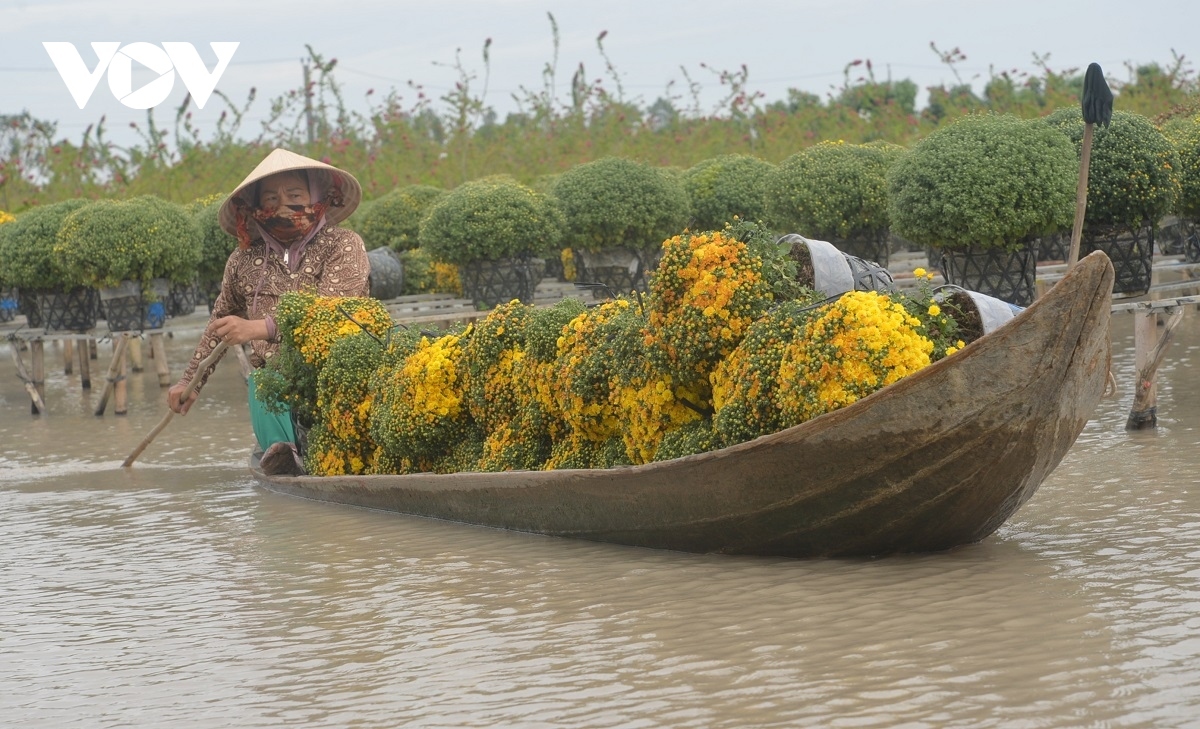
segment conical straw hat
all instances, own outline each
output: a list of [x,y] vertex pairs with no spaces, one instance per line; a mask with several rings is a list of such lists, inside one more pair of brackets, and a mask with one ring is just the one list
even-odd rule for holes
[[[362,194],[361,186],[354,176],[333,166],[295,153],[281,148],[276,148],[244,179],[222,205],[219,212],[219,222],[223,230],[236,237],[236,212],[233,200],[234,196],[243,195],[248,187],[268,176],[281,172],[300,170],[322,170],[329,174],[338,176],[344,203],[342,207],[331,207],[325,212],[328,224],[334,225],[350,216],[361,202]],[[256,201],[246,199],[247,203],[254,205]]]

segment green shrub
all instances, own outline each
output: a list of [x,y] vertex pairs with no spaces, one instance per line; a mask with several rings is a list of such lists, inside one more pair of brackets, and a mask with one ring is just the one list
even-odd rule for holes
[[763,219],[766,213],[765,198],[768,178],[775,168],[772,164],[753,156],[740,154],[727,154],[703,161],[681,173],[679,178],[689,199],[691,221],[689,226],[695,230],[719,230],[736,216],[754,221]]
[[510,178],[497,176],[465,183],[436,201],[421,222],[419,236],[421,247],[427,250],[434,261],[462,265],[473,261],[501,259],[540,252],[548,249],[560,239],[562,226],[560,215],[547,197]]
[[852,144],[838,141],[821,143],[800,151],[781,162],[766,183],[766,205],[769,219],[779,229],[797,232],[809,237],[823,239],[874,239],[887,233],[890,223],[887,206],[887,171],[903,151],[902,147],[886,143]]
[[395,189],[371,202],[369,208],[357,223],[357,230],[362,236],[368,250],[388,246],[398,252],[412,249],[418,246],[419,223],[434,202],[447,193],[442,189],[425,185],[410,185]]
[[0,267],[6,284],[25,289],[45,289],[68,290],[82,284],[81,280],[67,273],[52,254],[57,235],[64,219],[73,212],[89,204],[87,200],[73,199],[34,208],[18,216],[16,220],[0,227]]
[[197,277],[201,283],[208,284],[221,281],[228,258],[237,247],[237,239],[222,229],[219,223],[219,210],[227,196],[218,194],[196,200],[188,206],[199,237],[201,252],[200,260],[197,269]]
[[[1174,208],[1179,192],[1179,183],[1175,171],[1179,166],[1175,150],[1163,134],[1145,117],[1125,111],[1114,111],[1109,126],[1094,125],[1089,171],[1087,207],[1084,221],[1090,224],[1138,226],[1147,221],[1155,223]],[[1076,147],[1076,176],[1085,126],[1078,106],[1059,109],[1045,118],[1045,122],[1066,135]]]
[[1065,229],[1072,224],[1078,164],[1067,139],[1039,121],[1025,121],[1010,115],[977,114],[962,118],[930,134],[894,163],[888,175],[888,211],[893,232],[913,242],[951,249],[986,247],[1018,248],[1030,238]]
[[142,196],[128,200],[100,200],[79,208],[64,219],[53,249],[55,258],[69,276],[87,286],[102,288],[116,286],[127,279],[147,284],[152,278],[166,278],[177,283],[189,283],[195,278],[202,255],[199,231],[183,206],[152,196]]
[[1165,126],[1163,131],[1174,147],[1178,158],[1178,165],[1175,169],[1180,188],[1176,211],[1182,217],[1193,221],[1200,220],[1200,114],[1171,121]]
[[656,249],[662,241],[679,232],[685,224],[688,207],[687,197],[680,183],[659,169],[627,159],[609,157],[573,167],[562,173],[552,189],[564,216],[566,228],[566,242],[573,247],[595,252],[608,248],[624,247],[636,250]]

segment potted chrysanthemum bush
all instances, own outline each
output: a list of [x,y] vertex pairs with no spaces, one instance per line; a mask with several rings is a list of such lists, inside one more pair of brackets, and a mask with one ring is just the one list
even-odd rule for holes
[[941,250],[941,269],[947,281],[1022,306],[1030,304],[1035,296],[1036,241],[1044,235],[1071,227],[1078,165],[1068,139],[1038,120],[1025,120],[1009,115],[979,114],[966,116],[929,134],[898,159],[888,173],[888,211],[892,229],[903,238]]
[[545,196],[509,177],[495,176],[465,183],[437,200],[419,224],[419,242],[435,262],[457,265],[464,295],[469,296],[478,308],[490,308],[515,298],[532,303],[534,292],[544,273],[544,261],[536,255],[552,247],[561,235],[561,217],[555,205]]
[[1176,171],[1180,187],[1175,212],[1178,219],[1177,228],[1182,250],[1188,262],[1200,262],[1200,114],[1195,114],[1172,120],[1163,126],[1163,130],[1176,152],[1178,160]]
[[572,167],[561,174],[553,183],[552,194],[564,217],[566,241],[573,250],[577,280],[604,285],[596,291],[598,299],[611,294],[626,294],[633,290],[646,291],[648,274],[655,268],[662,241],[680,232],[685,226],[689,208],[687,196],[677,176],[643,163],[628,159],[610,157]]
[[148,195],[125,200],[99,200],[79,208],[64,219],[53,248],[54,257],[69,275],[100,292],[110,330],[119,331],[161,327],[166,315],[166,306],[172,284],[191,286],[203,256],[199,231],[187,209],[181,205]]
[[[18,307],[15,289],[6,279],[2,267],[0,267],[0,322],[6,322],[15,319]],[[3,239],[5,231],[3,226],[14,221],[15,217],[5,211],[0,210],[0,249],[4,247]]]
[[766,212],[765,194],[768,178],[775,169],[775,165],[754,156],[742,154],[727,154],[704,160],[680,173],[679,178],[688,197],[689,206],[689,228],[696,230],[717,230],[736,219],[756,221],[764,219]]
[[[237,247],[237,239],[221,228],[219,221],[219,211],[226,195],[214,194],[195,200],[187,206],[198,236],[201,253],[196,274],[195,290],[205,297],[210,312],[221,289],[221,283],[228,258]],[[172,299],[176,300],[173,307],[178,314],[188,313],[187,302],[180,291],[181,287],[175,287],[172,292]]]
[[[418,269],[428,270],[428,259],[418,254],[420,222],[433,203],[446,194],[445,190],[427,185],[407,185],[394,189],[370,202],[363,214],[357,216],[356,229],[363,237],[371,262],[370,291],[375,298],[392,298],[403,293],[418,293],[409,289],[413,287],[405,283],[410,280],[407,269],[410,262]],[[422,275],[419,270],[414,276],[419,279]]]
[[828,241],[847,254],[888,266],[890,243],[887,178],[888,170],[905,151],[903,147],[887,143],[849,144],[839,140],[823,142],[800,151],[781,162],[767,180],[765,194],[768,218],[776,228],[808,237]]
[[[1160,219],[1174,209],[1179,194],[1178,159],[1176,151],[1163,133],[1151,121],[1140,115],[1119,110],[1113,112],[1109,125],[1095,125],[1088,177],[1087,204],[1080,246],[1080,256],[1096,250],[1103,250],[1113,262],[1116,273],[1113,293],[1142,294],[1150,288],[1154,237]],[[1045,118],[1045,123],[1062,134],[1074,144],[1077,160],[1081,153],[1085,125],[1079,107],[1067,107],[1056,111]]]
[[0,268],[7,283],[17,289],[19,311],[25,315],[29,327],[57,330],[83,331],[95,326],[97,315],[96,294],[76,272],[66,270],[53,253],[58,233],[65,218],[90,202],[82,199],[73,199],[36,207],[23,213],[16,220],[0,227]]

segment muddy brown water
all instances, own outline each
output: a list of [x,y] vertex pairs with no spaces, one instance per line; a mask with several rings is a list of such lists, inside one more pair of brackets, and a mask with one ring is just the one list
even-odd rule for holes
[[[863,560],[807,561],[680,554],[533,536],[309,502],[260,490],[243,467],[250,437],[242,382],[232,360],[223,364],[191,414],[175,420],[129,471],[119,464],[165,412],[153,370],[131,376],[128,416],[91,416],[97,397],[53,366],[47,384],[48,415],[34,418],[7,354],[0,364],[0,725],[26,727],[348,727],[865,727],[1179,727],[1200,725],[1200,412],[1200,317],[1193,311],[1184,320],[1159,376],[1159,428],[1152,433],[1123,431],[1132,396],[1133,317],[1116,314],[1113,327],[1117,398],[1105,401],[1062,464],[1009,522],[983,542],[944,553]],[[195,338],[184,335],[167,343],[176,374]]]

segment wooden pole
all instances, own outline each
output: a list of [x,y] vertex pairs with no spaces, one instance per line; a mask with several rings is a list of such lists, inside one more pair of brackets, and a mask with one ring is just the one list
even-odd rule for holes
[[127,350],[128,364],[130,365],[133,372],[138,373],[144,371],[141,341],[140,337],[131,337]]
[[106,377],[106,384],[95,412],[96,417],[104,415],[108,400],[113,391],[118,375],[119,360],[123,358],[125,349],[127,345],[129,338],[128,334],[123,333],[119,335],[119,339],[115,341],[113,358],[109,366]]
[[1086,210],[1088,183],[1093,132],[1093,123],[1086,123],[1083,136],[1080,169],[1077,187],[1076,207],[1071,239],[1067,262],[1067,271],[1071,270],[1076,264],[1079,258],[1082,230]]
[[35,415],[44,413],[46,409],[43,401],[27,371],[19,351],[19,340],[14,339],[10,341],[12,355],[17,368],[18,376],[23,382],[25,388],[31,399],[31,413]]
[[[227,342],[222,341],[199,365],[192,380],[181,395],[181,402],[185,402],[198,387],[203,374],[212,364],[218,360],[228,346]],[[169,423],[175,414],[173,410],[168,409],[163,418],[137,446],[122,464],[123,468],[129,468],[145,449]]]
[[161,387],[170,387],[171,383],[171,377],[166,355],[165,350],[164,338],[162,332],[157,332],[150,335],[150,355],[154,362],[160,388]]
[[239,362],[242,376],[244,381],[248,383],[249,378],[252,368],[245,350],[244,346],[238,344],[235,348],[235,353]]
[[89,358],[92,360],[98,360],[98,353],[97,342],[94,338],[88,340]]
[[[133,350],[133,346],[128,346],[117,358],[117,375],[113,392],[114,415],[127,415],[127,377],[129,353]],[[140,343],[137,337],[128,339],[130,345]]]
[[74,351],[74,340],[68,339],[63,342],[64,375],[71,375],[73,371]]
[[[32,380],[40,398],[44,403],[45,395],[45,371],[44,342],[40,339],[30,341],[32,374]],[[38,410],[33,410],[31,414],[38,414]]]
[[86,390],[91,388],[90,372],[90,350],[92,340],[85,340],[80,342],[77,348],[82,389]]
[[1153,310],[1137,313],[1135,321],[1135,367],[1137,371],[1133,403],[1126,424],[1126,430],[1151,429],[1157,427],[1156,408],[1157,385],[1155,372],[1163,360],[1174,330],[1182,318],[1184,308],[1177,307],[1166,310],[1171,312],[1160,338],[1157,331],[1158,313]]

